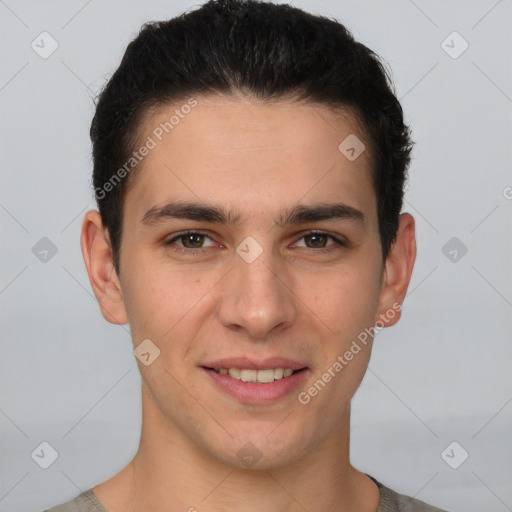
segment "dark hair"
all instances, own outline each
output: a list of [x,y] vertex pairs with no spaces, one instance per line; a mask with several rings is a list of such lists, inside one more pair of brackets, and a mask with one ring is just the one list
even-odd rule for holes
[[100,93],[90,131],[93,149],[93,184],[101,219],[109,234],[115,268],[118,274],[123,220],[123,205],[128,183],[132,183],[133,175],[121,180],[126,173],[118,173],[134,151],[142,119],[151,107],[201,94],[244,94],[267,101],[289,98],[327,105],[335,109],[344,107],[353,110],[368,139],[372,158],[372,178],[376,195],[382,255],[385,260],[396,236],[403,198],[403,190],[412,147],[409,128],[404,124],[402,108],[394,93],[392,81],[377,55],[361,43],[355,41],[351,33],[337,21],[307,13],[297,8],[253,0],[211,0],[200,8],[167,21],[151,22],[143,25],[138,36],[129,44],[118,68]]

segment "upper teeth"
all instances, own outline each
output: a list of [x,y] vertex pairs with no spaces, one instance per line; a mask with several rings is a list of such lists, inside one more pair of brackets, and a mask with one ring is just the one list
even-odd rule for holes
[[254,370],[234,368],[221,368],[218,372],[222,374],[228,374],[230,377],[247,382],[271,383],[276,379],[281,379],[289,376],[293,373],[293,369],[288,369],[278,368],[272,369]]

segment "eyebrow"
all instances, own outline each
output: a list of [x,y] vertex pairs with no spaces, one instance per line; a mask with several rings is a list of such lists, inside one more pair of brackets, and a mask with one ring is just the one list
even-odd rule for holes
[[[171,219],[184,219],[229,225],[235,225],[240,224],[241,216],[238,212],[229,210],[219,206],[203,203],[178,201],[170,203],[160,207],[154,206],[145,213],[141,220],[141,224],[152,225]],[[318,203],[320,204],[307,205],[297,204],[280,214],[274,221],[276,225],[281,226],[329,220],[347,220],[359,223],[365,223],[367,219],[364,213],[360,210],[342,203]]]

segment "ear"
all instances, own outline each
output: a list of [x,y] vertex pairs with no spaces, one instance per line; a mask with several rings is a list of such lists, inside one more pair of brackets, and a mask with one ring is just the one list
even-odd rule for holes
[[397,323],[401,316],[402,304],[408,288],[416,256],[415,225],[414,217],[407,213],[400,215],[397,236],[391,248],[385,263],[383,273],[378,315],[377,320],[382,327],[388,327]]
[[90,210],[85,216],[82,224],[81,239],[81,249],[91,285],[104,317],[108,322],[115,324],[124,324],[128,323],[120,282],[114,267],[111,247],[107,229],[103,225],[100,214],[97,210]]

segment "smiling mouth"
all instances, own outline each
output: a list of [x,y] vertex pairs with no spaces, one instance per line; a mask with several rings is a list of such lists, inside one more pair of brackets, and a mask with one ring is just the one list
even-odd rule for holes
[[273,368],[257,370],[236,368],[223,368],[217,369],[208,367],[204,367],[208,370],[212,370],[218,374],[225,375],[233,379],[248,383],[267,384],[271,383],[277,380],[285,379],[296,373],[304,371],[307,368],[303,368],[298,370],[294,370],[287,368]]

